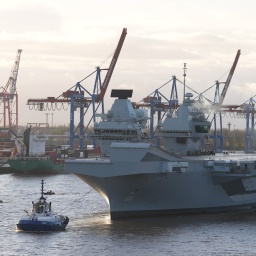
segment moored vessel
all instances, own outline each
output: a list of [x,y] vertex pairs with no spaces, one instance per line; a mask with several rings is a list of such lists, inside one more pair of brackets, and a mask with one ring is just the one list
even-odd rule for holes
[[19,136],[17,135],[15,139],[16,149],[14,152],[12,157],[7,160],[12,169],[14,169],[16,173],[29,174],[51,174],[66,173],[64,170],[64,159],[55,159],[50,156],[45,150],[45,145],[48,138],[48,134],[33,134],[31,127],[30,127],[25,130],[24,135]]

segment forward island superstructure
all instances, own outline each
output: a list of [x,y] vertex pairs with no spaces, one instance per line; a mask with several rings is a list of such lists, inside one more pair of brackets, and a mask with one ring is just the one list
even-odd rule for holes
[[111,109],[107,114],[99,114],[96,116],[101,117],[101,122],[94,122],[94,133],[93,137],[97,138],[102,156],[104,157],[108,157],[110,153],[110,147],[112,142],[146,142],[149,138],[146,132],[146,126],[148,119],[147,111],[143,109],[134,109],[131,102],[128,98],[132,97],[133,90],[112,90],[111,97],[117,98],[114,102]]
[[[134,110],[131,103],[128,107],[120,101],[130,101],[125,97],[120,97],[115,102],[110,112],[111,118],[102,120],[94,125],[95,135],[103,147],[100,157],[87,159],[69,159],[65,161],[65,170],[76,175],[93,188],[106,199],[110,207],[111,219],[168,214],[214,212],[253,208],[256,204],[256,160],[253,154],[219,154],[203,149],[204,141],[209,137],[210,123],[205,117],[205,109],[201,101],[192,100],[192,94],[187,93],[184,98],[184,102],[179,107],[176,113],[169,113],[156,133],[163,141],[162,146],[157,146],[147,141],[143,130],[146,126],[147,116],[143,110]],[[130,119],[125,121],[125,127],[122,118],[126,115],[118,116],[114,108],[130,113]],[[122,140],[114,138],[122,134],[121,129],[130,135],[133,129],[133,136]],[[139,121],[142,116],[143,112],[144,120]],[[100,136],[98,127],[102,128]],[[111,132],[111,129],[116,129],[116,132]],[[115,128],[119,125],[120,129]]]

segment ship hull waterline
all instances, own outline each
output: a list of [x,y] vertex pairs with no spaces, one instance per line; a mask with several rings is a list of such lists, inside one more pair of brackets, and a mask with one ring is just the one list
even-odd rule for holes
[[8,162],[11,167],[16,173],[27,174],[62,174],[66,173],[64,170],[64,165],[60,164],[55,164],[50,161],[51,160],[39,159],[27,159],[23,158],[25,159],[9,159]]
[[20,222],[16,224],[18,230],[21,231],[31,231],[29,232],[36,231],[64,231],[66,227],[66,225],[57,225],[54,223],[43,221],[36,221],[36,224],[35,221],[18,221]]
[[[78,169],[72,167],[73,173],[93,188],[109,202],[111,219],[130,218],[135,217],[178,214],[203,213],[211,213],[238,210],[247,210],[256,207],[256,190],[247,191],[245,187],[237,186],[238,181],[241,183],[241,177],[237,180],[229,182],[228,188],[223,184],[214,184],[212,175],[206,171],[188,172],[183,172],[149,173],[115,176],[100,176],[95,175],[99,166],[90,164],[83,167],[91,174],[94,172],[93,176],[82,174],[82,171],[73,171]],[[115,170],[115,165],[110,164],[112,170]],[[102,169],[109,169],[105,167],[102,166]],[[67,162],[67,170],[69,169]]]

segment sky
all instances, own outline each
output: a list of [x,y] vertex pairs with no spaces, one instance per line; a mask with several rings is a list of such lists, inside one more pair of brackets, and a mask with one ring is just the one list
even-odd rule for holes
[[[106,109],[110,108],[114,99],[110,97],[111,89],[133,89],[133,96],[131,101],[137,102],[171,79],[175,75],[178,79],[183,80],[183,64],[187,65],[186,84],[199,94],[214,84],[216,80],[220,82],[225,82],[238,50],[242,51],[224,102],[224,105],[241,104],[248,100],[256,94],[256,14],[256,2],[252,0],[221,0],[210,1],[196,0],[192,1],[186,0],[161,0],[155,1],[147,0],[136,0],[123,1],[111,0],[105,1],[71,0],[13,0],[5,1],[1,0],[0,10],[0,87],[4,87],[8,81],[18,49],[22,49],[19,71],[16,85],[19,99],[19,125],[25,125],[29,123],[45,123],[48,113],[48,123],[55,125],[69,125],[69,111],[51,111],[41,112],[29,109],[26,100],[51,97],[57,97],[95,70],[95,67],[108,68],[113,53],[117,45],[123,28],[127,28],[127,34],[112,77],[105,96],[105,103]],[[245,128],[245,119],[233,118],[228,117],[223,119],[223,125],[226,129],[229,121],[234,128]],[[85,81],[82,85],[92,92],[93,86],[93,81]],[[206,96],[210,99],[214,100],[214,89],[210,89]],[[179,99],[182,100],[182,85],[178,85]],[[170,95],[171,85],[165,89],[166,96]],[[2,114],[2,104],[0,110]]]

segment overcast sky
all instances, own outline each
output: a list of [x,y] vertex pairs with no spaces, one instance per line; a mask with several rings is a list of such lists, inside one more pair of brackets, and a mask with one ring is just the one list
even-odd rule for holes
[[[178,79],[183,80],[183,64],[187,62],[187,84],[197,92],[202,92],[217,81],[224,82],[233,63],[238,49],[241,49],[241,55],[234,75],[225,99],[224,104],[241,104],[256,94],[256,14],[256,2],[252,0],[239,1],[235,0],[217,0],[213,1],[197,0],[160,0],[156,1],[144,0],[115,1],[59,0],[11,0],[1,1],[0,10],[0,86],[6,86],[18,49],[22,49],[20,65],[17,83],[17,89],[19,97],[19,124],[46,122],[46,114],[51,112],[38,112],[30,110],[26,104],[28,99],[35,98],[57,97],[76,83],[95,70],[96,65],[107,69],[111,58],[102,64],[105,59],[115,50],[123,28],[127,28],[127,35],[105,97],[106,108],[110,107],[113,101],[110,97],[111,88],[128,88],[133,89],[133,96],[131,100],[137,102],[169,80],[175,75]],[[69,111],[61,112],[55,111],[53,117],[54,125],[69,124]],[[228,123],[245,126],[245,120],[225,119],[223,124],[226,128]],[[82,84],[91,92],[93,86],[91,82]],[[206,96],[213,100],[214,96],[214,89]],[[171,90],[170,85],[166,92],[168,97]],[[183,99],[180,92],[179,98]]]

